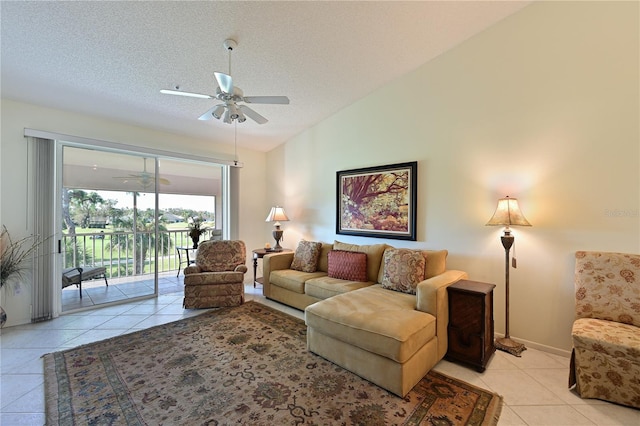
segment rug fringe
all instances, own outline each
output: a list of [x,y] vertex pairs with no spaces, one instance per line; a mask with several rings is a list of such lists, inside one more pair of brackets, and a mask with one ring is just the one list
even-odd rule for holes
[[55,425],[59,423],[57,416],[58,410],[53,408],[57,407],[58,401],[57,377],[55,363],[54,353],[50,353],[40,356],[43,360],[45,400],[45,425]]
[[487,426],[497,426],[501,412],[503,407],[504,399],[502,395],[496,394],[492,402],[492,406],[487,408]]

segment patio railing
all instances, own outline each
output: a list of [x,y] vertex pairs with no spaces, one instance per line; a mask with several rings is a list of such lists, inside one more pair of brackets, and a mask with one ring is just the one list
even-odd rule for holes
[[[176,271],[186,266],[185,248],[191,248],[193,244],[188,234],[188,229],[178,230],[160,231],[157,238],[154,232],[140,231],[134,232],[110,231],[64,235],[62,241],[64,267],[89,266],[106,266],[108,277],[127,277],[136,275],[153,274],[155,270],[155,255],[158,251],[158,272]],[[213,230],[208,230],[201,237],[200,242],[211,238]],[[182,248],[181,259],[178,248]]]

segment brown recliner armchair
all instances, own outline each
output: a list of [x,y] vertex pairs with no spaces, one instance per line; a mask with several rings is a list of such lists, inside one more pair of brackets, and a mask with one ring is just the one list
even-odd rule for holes
[[574,349],[572,353],[569,386],[576,385],[576,391],[583,398],[597,398],[633,407],[640,408],[640,255],[619,253],[578,251],[576,255],[575,278],[576,302],[576,319],[573,325],[572,336]]
[[234,306],[241,305],[244,301],[244,275],[247,271],[246,262],[246,248],[243,241],[213,241],[202,242],[198,247],[195,264],[188,266],[184,269],[184,299],[183,304],[184,308],[205,308]]

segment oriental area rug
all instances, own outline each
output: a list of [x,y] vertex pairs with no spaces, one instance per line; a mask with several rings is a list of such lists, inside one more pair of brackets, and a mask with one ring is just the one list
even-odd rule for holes
[[306,350],[306,328],[303,321],[256,302],[248,302],[239,307],[218,309],[190,318],[44,356],[46,417],[48,425],[298,425],[306,424],[329,425],[496,425],[502,404],[501,396],[435,372],[430,372],[402,399]]

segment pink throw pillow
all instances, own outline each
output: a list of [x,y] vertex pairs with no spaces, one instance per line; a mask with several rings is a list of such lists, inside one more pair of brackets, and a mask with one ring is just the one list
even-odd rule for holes
[[333,250],[328,253],[328,276],[334,278],[352,281],[356,281],[367,282],[367,253],[336,250]]

